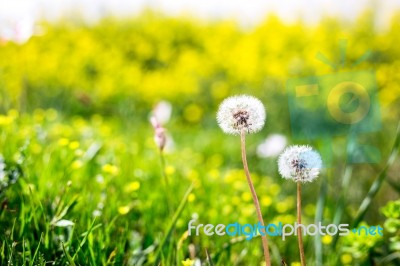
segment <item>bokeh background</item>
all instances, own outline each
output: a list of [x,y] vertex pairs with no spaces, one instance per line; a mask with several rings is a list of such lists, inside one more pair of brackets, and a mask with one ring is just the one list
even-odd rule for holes
[[[248,159],[266,222],[295,223],[295,184],[282,180],[277,171],[276,158],[286,145],[306,143],[317,148],[323,155],[326,166],[318,181],[303,187],[303,223],[346,223],[354,227],[361,225],[379,225],[384,227],[384,236],[306,237],[304,241],[309,265],[400,265],[400,239],[399,164],[396,155],[399,147],[400,85],[400,1],[362,1],[343,3],[328,1],[255,1],[247,3],[238,1],[198,2],[136,1],[128,4],[123,1],[15,1],[0,4],[0,265],[31,265],[150,265],[159,262],[166,265],[262,265],[261,239],[246,241],[242,237],[188,236],[186,230],[189,219],[197,219],[199,223],[255,223],[255,211],[242,168],[238,136],[225,136],[216,124],[215,113],[222,99],[235,94],[250,94],[262,99],[268,114],[265,129],[247,138]],[[371,70],[376,79],[381,123],[375,129],[361,135],[357,141],[374,147],[378,152],[374,163],[350,164],[347,151],[353,142],[345,134],[328,139],[293,139],[286,86],[288,79]],[[283,241],[278,237],[270,237],[273,265],[300,265],[295,236]],[[161,154],[154,140],[154,130],[149,120],[154,115],[166,130],[167,145]],[[340,45],[342,39],[347,41],[345,60]],[[359,61],[368,50],[368,56]]]

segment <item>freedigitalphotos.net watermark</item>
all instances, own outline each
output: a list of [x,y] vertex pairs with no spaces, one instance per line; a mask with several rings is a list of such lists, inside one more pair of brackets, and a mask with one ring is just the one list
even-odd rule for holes
[[210,236],[216,235],[221,236],[227,235],[230,236],[245,236],[247,241],[258,235],[280,236],[284,242],[287,236],[297,235],[297,229],[301,228],[304,235],[314,236],[318,234],[323,236],[328,235],[333,236],[339,234],[339,236],[344,236],[349,234],[352,232],[357,235],[370,236],[383,236],[383,229],[380,225],[376,226],[362,226],[349,230],[349,224],[341,224],[337,225],[333,224],[326,225],[322,225],[322,223],[305,225],[296,223],[292,224],[284,224],[281,222],[268,224],[264,226],[259,223],[255,224],[241,224],[237,222],[228,224],[229,225],[221,224],[214,225],[212,224],[201,224],[193,225],[197,221],[193,219],[188,222],[188,236],[194,235],[199,236],[201,233]]

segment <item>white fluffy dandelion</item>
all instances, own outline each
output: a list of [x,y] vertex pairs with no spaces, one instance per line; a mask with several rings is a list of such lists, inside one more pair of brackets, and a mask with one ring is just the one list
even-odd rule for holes
[[[236,135],[240,135],[242,160],[245,174],[251,192],[259,223],[264,227],[264,220],[262,216],[260,204],[253,184],[247,162],[245,143],[246,133],[252,133],[260,131],[263,127],[265,123],[266,115],[265,109],[260,100],[251,96],[242,95],[238,96],[233,96],[226,99],[222,102],[217,113],[217,121],[221,129],[226,133]],[[271,266],[271,262],[269,252],[268,240],[265,234],[261,236],[263,246],[265,261],[267,266]]]
[[245,130],[246,133],[252,133],[260,131],[263,127],[265,123],[266,116],[266,112],[264,106],[261,101],[256,98],[252,96],[242,95],[237,96],[233,96],[226,99],[222,102],[217,113],[217,121],[221,129],[226,133],[236,135],[240,135],[242,130]]
[[320,156],[318,152],[314,151],[310,146],[301,146],[295,145],[287,148],[279,157],[278,162],[279,172],[283,178],[291,179],[297,182],[310,182],[317,178],[319,174],[322,167],[322,161]]
[[[322,161],[320,156],[318,152],[314,151],[310,146],[301,146],[295,145],[287,148],[279,157],[278,162],[279,171],[283,178],[294,180],[297,184],[297,224],[301,224],[301,187],[303,182],[310,182],[317,178],[319,174],[322,167]],[[302,231],[301,227],[298,227],[297,231],[299,250],[301,262],[302,266],[306,266],[306,261],[305,256],[302,235]]]

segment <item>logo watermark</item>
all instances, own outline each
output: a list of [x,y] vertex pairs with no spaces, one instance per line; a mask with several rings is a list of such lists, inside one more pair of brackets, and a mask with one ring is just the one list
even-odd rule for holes
[[281,222],[268,224],[264,226],[259,223],[255,224],[241,224],[237,222],[228,224],[219,224],[215,225],[211,224],[201,224],[194,225],[196,221],[194,219],[189,221],[188,226],[188,236],[203,234],[209,236],[217,235],[222,236],[226,235],[231,236],[245,236],[248,241],[258,235],[279,236],[285,241],[286,237],[294,235],[297,236],[298,229],[301,228],[303,235],[307,235],[314,236],[318,234],[323,236],[328,235],[333,236],[339,234],[339,236],[344,236],[353,232],[354,234],[368,236],[383,236],[383,229],[380,225],[376,226],[360,226],[359,228],[349,229],[349,224],[340,224],[336,225],[334,224],[324,225],[320,222],[317,224],[311,224],[307,225],[295,223],[293,224],[284,224]]
[[325,164],[329,164],[331,159],[333,138],[339,136],[347,136],[347,161],[352,164],[357,163],[376,163],[380,161],[380,149],[364,140],[361,135],[379,132],[382,126],[380,112],[376,75],[372,69],[359,69],[355,71],[354,67],[367,59],[371,53],[367,52],[358,60],[350,66],[345,60],[346,50],[346,40],[340,40],[340,55],[341,61],[337,63],[332,62],[320,53],[316,56],[319,60],[332,67],[334,72],[324,75],[292,78],[287,81],[286,88],[288,95],[289,110],[293,137],[300,140],[323,140],[324,150],[323,155]]

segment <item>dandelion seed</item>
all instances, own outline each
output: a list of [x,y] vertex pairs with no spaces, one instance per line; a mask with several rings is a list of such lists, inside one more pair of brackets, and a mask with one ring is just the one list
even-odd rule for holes
[[265,123],[266,116],[266,112],[264,107],[260,100],[254,97],[245,95],[241,95],[239,96],[233,96],[226,99],[222,102],[217,113],[217,121],[221,129],[226,133],[236,135],[240,135],[242,130],[245,130],[246,133],[252,133],[260,131],[263,127]]
[[296,145],[287,148],[280,156],[278,160],[279,173],[282,177],[287,179],[291,179],[297,182],[311,182],[319,176],[320,170],[322,167],[322,161],[320,156],[318,152],[314,151],[311,147],[307,146],[300,146]]

